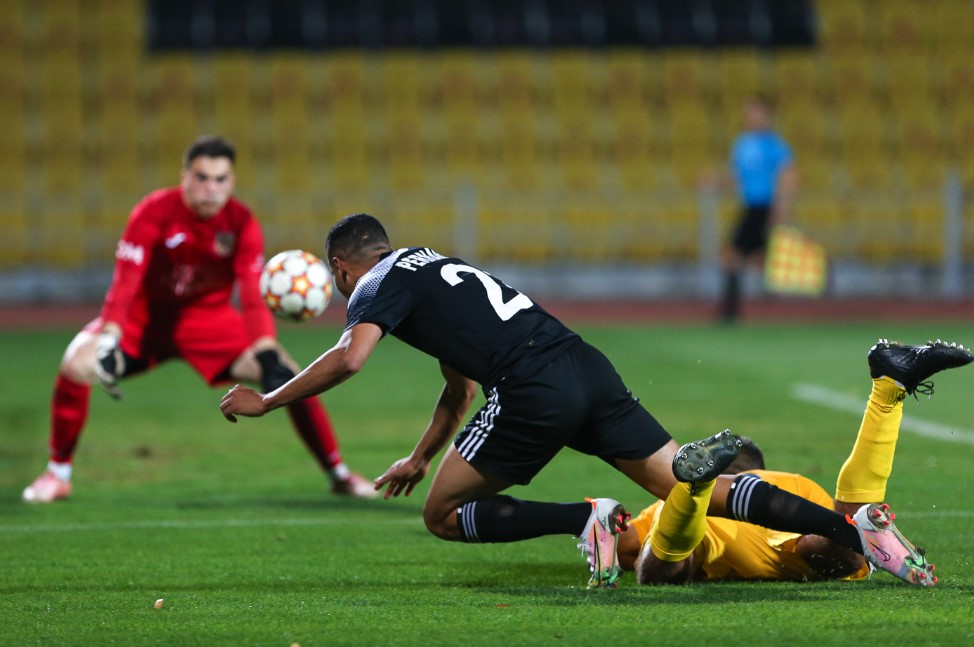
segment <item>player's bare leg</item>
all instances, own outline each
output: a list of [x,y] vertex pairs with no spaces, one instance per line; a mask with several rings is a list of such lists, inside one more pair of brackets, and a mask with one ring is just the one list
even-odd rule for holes
[[[511,483],[480,473],[459,455],[455,447],[451,445],[447,449],[431,483],[423,509],[423,518],[428,530],[437,537],[450,541],[477,541],[472,537],[468,537],[461,533],[458,511],[463,505],[494,495],[510,487]],[[470,521],[467,525],[468,532],[475,532],[475,525]],[[468,514],[472,516],[474,511],[470,510]]]
[[661,448],[647,458],[638,460],[616,459],[616,465],[620,471],[651,494],[661,499],[665,499],[677,481],[673,474],[672,467],[673,460],[680,446],[672,439]]
[[91,385],[99,382],[95,371],[97,334],[83,329],[70,342],[62,358],[59,368],[60,374],[76,382]]

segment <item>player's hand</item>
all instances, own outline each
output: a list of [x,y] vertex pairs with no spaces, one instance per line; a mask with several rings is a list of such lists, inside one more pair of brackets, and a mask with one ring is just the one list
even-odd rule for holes
[[117,333],[105,331],[99,334],[96,341],[96,354],[95,371],[101,385],[110,396],[115,399],[120,399],[122,394],[118,384],[119,378],[124,372],[124,357],[120,348],[120,339]]
[[222,399],[220,405],[221,413],[231,422],[237,422],[236,416],[257,417],[264,415],[265,411],[262,394],[251,388],[236,384]]
[[411,456],[397,461],[382,475],[374,480],[375,490],[380,490],[384,485],[389,484],[384,495],[384,500],[400,495],[409,496],[416,485],[427,475],[429,468],[429,462],[415,458]]

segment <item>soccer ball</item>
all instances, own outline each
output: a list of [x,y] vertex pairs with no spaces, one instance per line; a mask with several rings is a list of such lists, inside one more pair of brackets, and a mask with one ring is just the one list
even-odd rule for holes
[[266,305],[276,316],[293,321],[303,321],[319,316],[326,308],[330,302],[333,290],[333,282],[331,274],[326,265],[314,254],[301,250],[287,250],[274,255],[264,266],[259,283],[260,294]]

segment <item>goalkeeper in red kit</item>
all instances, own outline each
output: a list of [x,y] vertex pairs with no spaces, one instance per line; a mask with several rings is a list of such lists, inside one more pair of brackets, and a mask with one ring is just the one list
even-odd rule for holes
[[[235,150],[229,142],[219,137],[201,137],[192,143],[185,154],[180,186],[158,190],[148,195],[133,210],[117,248],[114,274],[99,316],[78,333],[66,349],[55,381],[47,469],[23,491],[24,502],[47,503],[70,496],[73,454],[87,418],[91,385],[99,383],[115,398],[120,397],[119,381],[152,368],[168,359],[183,358],[209,385],[242,380],[261,384],[265,391],[272,391],[293,378],[298,368],[277,341],[273,317],[260,298],[258,284],[263,264],[263,236],[258,222],[247,206],[233,197]],[[319,399],[310,398],[292,403],[287,409],[295,429],[331,480],[333,493],[355,496],[375,496],[372,483],[349,471],[342,459],[332,425]],[[236,285],[240,310],[230,303]]]

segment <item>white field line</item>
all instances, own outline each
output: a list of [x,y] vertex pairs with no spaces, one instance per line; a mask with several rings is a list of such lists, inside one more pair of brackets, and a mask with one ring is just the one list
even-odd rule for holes
[[[58,524],[20,525],[0,525],[0,533],[68,532],[114,530],[124,529],[155,530],[173,529],[182,530],[265,527],[344,526],[358,523],[344,518],[340,519],[328,516],[324,516],[320,518],[306,519],[299,518],[267,519],[180,520],[147,520]],[[368,525],[421,525],[421,518],[418,513],[415,519],[392,518],[380,520],[370,520]]]
[[[818,385],[810,384],[795,384],[792,393],[793,398],[825,407],[833,410],[849,412],[861,417],[865,409],[865,399],[834,391]],[[910,432],[923,437],[974,446],[974,432],[956,427],[921,420],[904,414],[901,424],[901,430]]]

